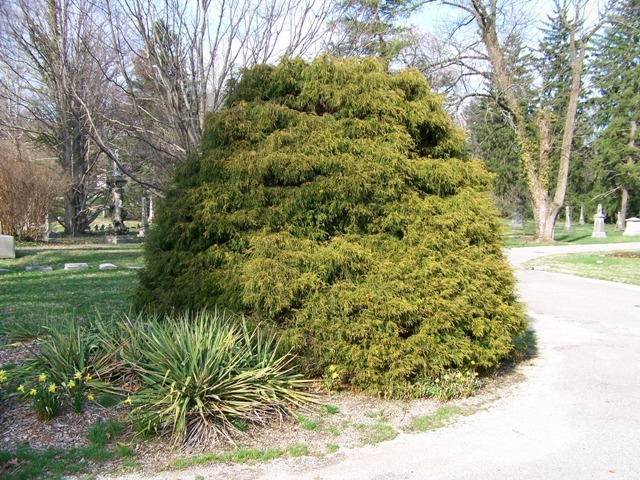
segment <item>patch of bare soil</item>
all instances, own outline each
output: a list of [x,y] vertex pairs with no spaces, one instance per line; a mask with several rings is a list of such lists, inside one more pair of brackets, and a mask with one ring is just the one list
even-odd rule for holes
[[619,251],[607,254],[606,256],[610,257],[619,258],[640,258],[640,251],[636,251],[630,250],[632,251]]
[[[351,448],[392,439],[400,432],[410,432],[415,418],[434,414],[441,407],[461,407],[461,414],[469,414],[486,407],[523,379],[516,371],[506,370],[493,377],[483,379],[481,388],[473,397],[443,403],[433,399],[389,400],[348,392],[318,392],[318,405],[310,409],[298,411],[295,416],[276,417],[265,427],[251,427],[245,432],[236,432],[233,439],[212,439],[210,443],[199,446],[198,450],[186,450],[172,444],[168,438],[138,439],[132,431],[117,441],[129,443],[137,455],[137,478],[146,478],[157,472],[175,469],[174,462],[178,459],[193,458],[205,453],[229,454],[239,448],[260,450],[275,449],[285,450],[294,447],[308,456],[317,458],[344,448]],[[57,448],[61,449],[87,445],[87,430],[98,421],[115,418],[125,421],[127,410],[122,407],[102,408],[95,404],[87,407],[83,414],[75,414],[69,408],[49,422],[37,421],[30,405],[15,398],[6,398],[0,404],[0,450],[14,450],[18,444],[27,444],[35,449]],[[28,352],[24,347],[0,348],[0,364],[20,363]],[[124,474],[132,471],[117,463],[100,465],[100,470],[107,476]],[[231,463],[222,468],[234,469]],[[305,461],[301,457],[293,461]]]

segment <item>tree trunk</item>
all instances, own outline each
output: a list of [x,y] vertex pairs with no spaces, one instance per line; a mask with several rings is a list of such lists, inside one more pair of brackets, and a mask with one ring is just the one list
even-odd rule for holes
[[[627,215],[629,194],[629,190],[624,181],[621,187],[622,195],[621,200],[620,219],[620,223],[623,229],[625,228]],[[630,120],[630,135],[629,146],[631,151],[635,146],[635,137],[637,130],[637,124],[636,120]],[[629,166],[633,165],[634,161],[632,154],[627,157],[627,165]]]

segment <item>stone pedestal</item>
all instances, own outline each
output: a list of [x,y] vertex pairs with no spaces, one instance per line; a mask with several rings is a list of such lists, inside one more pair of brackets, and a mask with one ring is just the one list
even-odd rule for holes
[[523,228],[524,222],[523,215],[518,212],[516,212],[512,214],[510,226],[515,229],[516,228]]
[[640,218],[636,217],[632,217],[626,220],[626,227],[623,233],[624,236],[640,236]]
[[599,204],[597,213],[594,217],[594,229],[592,234],[592,238],[606,238],[606,232],[605,234],[604,224],[605,216],[603,213],[602,206],[603,205]]
[[15,258],[15,250],[14,237],[9,235],[0,235],[0,259],[11,259]]
[[566,209],[565,224],[565,229],[564,227],[565,232],[573,232],[573,230],[571,218],[571,207],[567,205]]

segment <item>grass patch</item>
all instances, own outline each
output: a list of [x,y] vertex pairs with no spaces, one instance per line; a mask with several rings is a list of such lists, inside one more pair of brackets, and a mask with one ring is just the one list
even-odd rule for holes
[[361,440],[364,445],[382,443],[383,441],[392,440],[397,437],[398,433],[391,425],[382,422],[378,422],[374,424],[356,424],[355,428],[359,430],[362,434]]
[[328,444],[326,448],[328,454],[331,454],[337,452],[339,449],[339,445],[335,444]]
[[323,412],[330,415],[334,415],[338,413],[339,411],[338,407],[333,405],[322,405],[321,409],[322,411]]
[[534,241],[535,227],[532,220],[525,223],[525,227],[514,229],[509,226],[509,221],[503,219],[503,245],[508,248],[521,247],[566,244],[564,245],[596,244],[619,243],[627,243],[640,241],[638,237],[623,236],[623,231],[615,231],[615,225],[605,225],[606,238],[592,238],[593,228],[593,224],[588,224],[583,226],[577,225],[573,225],[573,232],[564,232],[564,221],[559,221],[556,225],[555,243],[543,243]]
[[318,423],[312,419],[309,418],[303,415],[297,415],[296,418],[302,428],[309,431],[313,431],[318,429],[319,427]]
[[287,447],[286,449],[274,448],[263,450],[254,448],[248,449],[244,448],[240,448],[232,452],[224,453],[219,453],[211,452],[203,454],[174,460],[171,465],[179,469],[184,469],[189,467],[211,463],[224,463],[231,462],[243,464],[251,464],[261,462],[265,462],[282,457],[287,454],[292,457],[296,457],[308,454],[308,446],[300,444],[295,444]]
[[640,257],[635,257],[628,252],[623,253],[581,253],[543,257],[528,262],[526,266],[537,266],[544,265],[549,267],[549,271],[596,279],[630,284],[635,285],[640,285]]
[[412,424],[411,430],[419,432],[424,432],[434,430],[446,426],[451,420],[453,418],[460,415],[469,415],[473,413],[474,409],[466,409],[456,406],[452,406],[448,407],[441,407],[433,414],[415,418]]
[[[125,245],[112,245],[76,246],[67,248],[50,246],[30,246],[16,249],[17,259],[0,259],[0,268],[10,269],[12,273],[0,275],[0,328],[9,328],[13,325],[31,326],[36,334],[43,323],[56,322],[70,318],[91,318],[98,308],[102,317],[108,317],[117,312],[125,312],[129,310],[129,304],[126,293],[138,285],[137,272],[123,268],[124,266],[143,266],[142,244],[127,244]],[[62,270],[65,263],[86,263],[91,267],[87,270]],[[47,265],[52,267],[54,271],[36,272],[25,272],[25,267],[31,265]],[[121,268],[117,270],[98,270],[99,263],[112,263]]]
[[286,452],[292,457],[297,457],[301,456],[306,455],[309,453],[308,447],[306,445],[302,444],[295,444],[287,447]]

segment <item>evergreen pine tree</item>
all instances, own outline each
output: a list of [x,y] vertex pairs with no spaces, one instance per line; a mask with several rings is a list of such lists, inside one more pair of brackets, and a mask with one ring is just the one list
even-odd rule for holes
[[603,34],[598,38],[597,47],[592,63],[594,83],[598,94],[595,102],[596,108],[596,119],[599,129],[594,144],[600,164],[600,173],[617,199],[622,221],[626,218],[629,208],[634,215],[640,208],[640,133],[637,126],[640,121],[640,0],[625,0],[616,3],[610,24]]
[[343,7],[340,18],[336,19],[337,29],[337,34],[332,43],[331,50],[333,54],[340,56],[373,56],[388,63],[392,61],[407,44],[413,41],[408,27],[401,25],[401,21],[409,17],[419,6],[423,4],[422,0],[343,0]]

